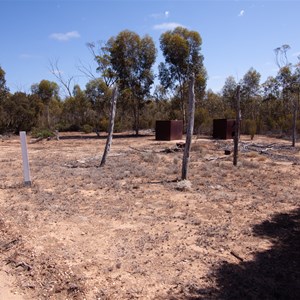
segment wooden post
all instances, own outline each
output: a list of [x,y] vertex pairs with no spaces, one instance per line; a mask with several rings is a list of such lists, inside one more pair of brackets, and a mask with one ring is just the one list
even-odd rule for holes
[[182,169],[182,180],[186,180],[188,176],[188,167],[190,156],[190,151],[193,133],[194,123],[195,103],[195,97],[194,90],[195,78],[193,73],[190,78],[189,87],[189,104],[188,121],[188,125],[186,135],[186,140],[183,158]]
[[241,117],[240,106],[240,85],[237,86],[236,103],[236,120],[235,125],[234,144],[233,166],[237,166],[238,154],[238,150],[240,131],[240,121]]
[[116,108],[118,93],[118,89],[117,85],[114,86],[111,102],[110,115],[109,126],[109,130],[105,148],[100,165],[100,167],[104,166],[106,161],[106,158],[111,146],[113,134],[114,126],[114,122],[115,118]]
[[28,155],[27,148],[26,133],[25,131],[21,131],[20,133],[21,147],[22,152],[23,168],[24,180],[24,184],[27,186],[31,186],[30,172],[29,165]]

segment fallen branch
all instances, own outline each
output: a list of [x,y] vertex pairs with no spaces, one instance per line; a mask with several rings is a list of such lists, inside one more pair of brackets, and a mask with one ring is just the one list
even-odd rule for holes
[[15,268],[22,267],[24,270],[29,271],[32,269],[32,266],[28,264],[25,262],[18,262],[20,263],[16,264]]
[[214,157],[209,157],[205,159],[208,161],[210,161],[215,160],[228,158],[228,155],[224,155],[226,156]]
[[129,147],[129,148],[139,152],[154,153],[158,153],[161,151],[157,151],[145,149],[138,149],[134,147],[130,146]]
[[3,251],[8,251],[10,249],[20,241],[19,239],[15,239],[11,241],[2,245],[0,245],[0,250]]
[[30,140],[30,144],[33,144],[41,141],[42,139],[43,141],[43,137],[38,137],[40,138],[32,139]]
[[240,261],[242,262],[245,260],[239,256],[235,251],[230,251],[230,254],[236,258]]

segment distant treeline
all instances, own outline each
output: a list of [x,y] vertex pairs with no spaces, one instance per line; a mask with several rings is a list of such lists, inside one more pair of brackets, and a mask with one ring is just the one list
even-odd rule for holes
[[[240,131],[244,134],[278,134],[291,135],[293,130],[300,131],[299,113],[300,89],[300,66],[289,64],[286,58],[287,45],[277,48],[275,52],[278,64],[278,74],[274,77],[269,77],[264,83],[260,82],[261,74],[251,67],[238,83],[232,75],[227,78],[221,91],[217,93],[206,89],[207,74],[203,62],[204,58],[201,52],[202,41],[199,33],[178,26],[175,30],[164,32],[160,39],[160,45],[165,61],[159,64],[157,72],[159,84],[154,86],[155,74],[153,70],[157,51],[152,38],[147,35],[142,37],[133,32],[126,30],[111,38],[104,44],[97,47],[91,42],[88,46],[97,64],[96,76],[89,75],[86,67],[80,69],[91,77],[84,89],[72,84],[73,78],[64,79],[59,73],[57,64],[51,64],[52,70],[57,82],[43,80],[32,85],[30,93],[16,92],[11,94],[5,80],[5,71],[0,66],[0,133],[17,133],[21,130],[30,131],[35,134],[57,130],[62,131],[73,131],[96,132],[107,131],[112,87],[117,84],[120,92],[117,104],[117,111],[115,123],[115,131],[135,130],[137,135],[140,129],[154,128],[156,120],[182,119],[186,123],[189,78],[191,74],[195,75],[196,110],[195,115],[195,133],[204,134],[212,134],[213,118],[235,118],[236,92],[240,84],[242,127]],[[60,97],[62,88],[67,96]]]

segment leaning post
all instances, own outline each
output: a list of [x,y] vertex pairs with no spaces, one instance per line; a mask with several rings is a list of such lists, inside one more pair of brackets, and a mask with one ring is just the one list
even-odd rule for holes
[[21,145],[22,155],[23,166],[24,182],[25,186],[31,186],[30,171],[29,166],[28,153],[27,148],[26,133],[25,131],[21,131],[20,134]]
[[113,135],[114,125],[116,110],[117,101],[118,95],[118,88],[117,84],[116,84],[113,90],[113,92],[111,102],[110,115],[109,126],[109,130],[107,138],[106,144],[103,155],[101,160],[100,167],[104,166],[106,161],[106,158],[110,149],[112,142]]

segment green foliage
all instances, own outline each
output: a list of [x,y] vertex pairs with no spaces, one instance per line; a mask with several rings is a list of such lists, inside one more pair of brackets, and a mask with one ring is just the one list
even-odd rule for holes
[[257,126],[256,122],[255,120],[247,119],[242,122],[242,132],[246,134],[250,135],[251,139],[253,139],[255,134],[256,134]]
[[30,129],[38,123],[39,117],[42,110],[42,104],[38,98],[33,95],[27,95],[24,93],[18,92],[5,98],[2,102],[2,130],[17,133],[22,130],[26,131],[30,131]]
[[46,80],[41,80],[39,84],[33,84],[31,88],[33,94],[37,94],[41,99],[41,100],[46,102],[50,100],[53,97],[58,97],[59,89],[59,87],[57,83]]
[[[136,33],[126,30],[111,38],[100,49],[99,55],[95,55],[93,43],[88,45],[98,66],[96,71],[101,75],[96,79],[90,80],[82,91],[78,85],[74,86],[73,93],[62,100],[59,97],[59,88],[56,82],[44,80],[32,85],[31,94],[17,92],[12,95],[6,85],[5,72],[0,66],[0,133],[11,132],[17,133],[21,130],[30,131],[34,127],[33,134],[39,137],[52,136],[51,129],[89,132],[94,131],[107,131],[112,91],[112,86],[116,81],[120,87],[115,123],[115,132],[131,130],[154,128],[156,120],[179,119],[185,120],[188,96],[188,80],[191,73],[195,73],[195,94],[196,98],[195,133],[211,134],[213,118],[236,118],[236,86],[241,85],[241,99],[242,133],[249,134],[252,138],[256,134],[273,133],[287,136],[294,132],[293,124],[300,130],[299,112],[300,92],[300,65],[293,65],[287,62],[286,52],[289,48],[285,45],[277,49],[277,61],[280,66],[277,76],[268,78],[264,83],[260,85],[260,75],[253,67],[247,71],[240,81],[236,82],[233,76],[227,77],[220,93],[216,93],[210,90],[205,91],[207,76],[203,63],[201,48],[202,41],[199,33],[185,28],[178,27],[173,30],[163,33],[160,38],[160,46],[164,56],[164,62],[159,65],[159,74],[160,84],[153,89],[153,95],[150,94],[154,79],[153,66],[156,56],[156,50],[152,38],[148,36],[141,37]],[[292,119],[298,108],[298,114],[296,122]]]
[[237,84],[233,76],[230,76],[226,78],[224,85],[222,89],[222,96],[226,106],[231,110],[235,110],[236,102],[236,96]]
[[9,90],[7,86],[6,85],[5,72],[1,67],[0,65],[0,103],[2,99],[8,95]]
[[159,64],[159,77],[161,85],[166,89],[170,89],[178,95],[179,100],[177,110],[181,111],[180,119],[185,120],[187,97],[184,95],[188,95],[188,83],[189,77],[193,72],[195,76],[195,95],[200,98],[203,96],[206,84],[207,75],[203,63],[203,56],[201,53],[201,48],[202,40],[200,34],[195,31],[190,31],[186,28],[178,27],[173,30],[163,33],[160,38],[160,44],[165,60],[165,62]]
[[44,138],[53,137],[54,135],[54,133],[48,129],[44,128],[33,128],[31,134],[32,137],[37,138]]
[[198,107],[195,111],[195,118],[194,127],[195,133],[200,134],[211,134],[212,132],[212,127],[213,119],[210,115],[208,110],[207,109],[202,107]]
[[126,30],[121,32],[115,37],[110,38],[107,44],[107,49],[110,55],[110,61],[112,68],[116,75],[121,93],[131,111],[133,118],[133,126],[137,135],[140,125],[140,118],[141,110],[144,104],[145,97],[149,95],[151,87],[154,81],[154,76],[152,68],[156,58],[156,49],[152,38],[147,35],[142,38],[137,34],[131,31]]
[[33,84],[31,87],[32,94],[38,95],[44,104],[44,122],[45,126],[49,129],[53,124],[51,124],[50,114],[50,107],[51,101],[59,99],[58,94],[59,96],[59,87],[57,83],[46,80],[41,80],[39,84]]
[[87,134],[94,132],[93,131],[93,127],[92,126],[88,124],[84,124],[82,127],[82,131]]

